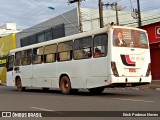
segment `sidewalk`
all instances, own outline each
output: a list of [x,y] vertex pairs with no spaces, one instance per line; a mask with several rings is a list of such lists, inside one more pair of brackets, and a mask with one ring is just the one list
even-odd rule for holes
[[152,80],[150,84],[146,85],[138,86],[136,87],[140,89],[138,90],[159,90],[160,92],[160,80]]

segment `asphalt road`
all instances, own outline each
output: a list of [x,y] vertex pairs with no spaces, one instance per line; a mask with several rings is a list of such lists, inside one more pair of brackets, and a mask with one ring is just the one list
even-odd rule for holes
[[[54,90],[44,91],[40,89],[27,89],[27,90],[23,92],[19,92],[13,87],[0,86],[0,111],[44,111],[57,113],[64,111],[103,111],[136,111],[160,111],[160,91],[148,90],[142,90],[120,89],[107,89],[100,95],[96,95],[94,96],[90,94],[87,90],[80,90],[78,94],[76,95],[65,95],[61,94],[61,92],[57,90]],[[105,117],[95,117],[96,112],[93,116],[87,117],[83,117],[83,118],[79,116],[75,118],[75,117],[70,118],[70,117],[65,118],[59,117],[54,118],[56,120],[66,119],[64,120],[76,119],[80,120],[82,119],[91,120],[96,119],[94,120],[100,119],[104,120],[111,119],[120,119],[124,120],[128,119],[133,120],[131,119],[140,120],[142,119],[147,120],[156,119],[160,119],[160,117],[151,117],[147,118],[143,117],[123,117],[119,118]],[[53,120],[53,118],[45,117],[47,118],[41,118],[46,120],[51,119]]]

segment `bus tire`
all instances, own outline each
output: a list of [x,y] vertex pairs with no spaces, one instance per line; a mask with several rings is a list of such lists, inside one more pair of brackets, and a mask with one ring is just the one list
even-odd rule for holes
[[104,91],[105,88],[103,87],[99,87],[97,88],[92,88],[88,89],[90,93],[95,95],[100,94]]
[[66,95],[71,93],[71,83],[68,77],[69,76],[62,76],[60,80],[60,89],[62,93]]
[[17,90],[20,91],[20,92],[25,90],[25,87],[22,87],[22,83],[20,78],[19,77],[16,81]]

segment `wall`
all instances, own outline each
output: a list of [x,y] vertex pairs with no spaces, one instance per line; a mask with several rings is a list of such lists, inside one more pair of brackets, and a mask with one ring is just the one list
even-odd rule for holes
[[[11,49],[15,49],[16,47],[16,35],[14,34],[10,34],[10,35],[2,37],[1,39],[0,37],[0,57],[6,56],[9,52]],[[0,82],[5,82],[6,80],[6,68],[2,67],[0,67]],[[1,59],[0,62],[0,66],[5,66],[3,64],[4,62],[2,61],[7,61],[5,59]]]
[[[160,42],[160,22],[152,24],[149,25],[143,26],[141,28],[146,30],[148,32],[149,42],[151,43],[156,42]],[[156,33],[159,32],[159,34]]]
[[152,80],[160,80],[160,22],[156,22],[158,23],[149,24],[151,25],[142,26],[141,28],[146,30],[148,33],[148,34],[150,45],[151,61],[151,68]]

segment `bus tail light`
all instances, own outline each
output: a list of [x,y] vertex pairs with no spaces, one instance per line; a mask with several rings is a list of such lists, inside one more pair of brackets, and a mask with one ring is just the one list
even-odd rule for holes
[[119,75],[117,70],[116,63],[115,62],[111,62],[111,66],[114,76],[118,77]]
[[150,75],[151,69],[151,62],[150,64],[149,62],[148,67],[146,74],[146,78],[147,77]]

